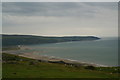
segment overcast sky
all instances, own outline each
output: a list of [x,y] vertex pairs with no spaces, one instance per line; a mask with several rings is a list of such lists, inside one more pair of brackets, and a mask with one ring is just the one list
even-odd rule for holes
[[103,36],[117,36],[118,32],[118,3],[116,2],[73,2],[10,2],[6,2],[2,4],[3,14],[3,19],[2,17],[3,23],[3,33],[12,34],[28,34],[50,36],[77,36],[84,35]]
[[120,0],[0,0],[3,2],[118,2]]

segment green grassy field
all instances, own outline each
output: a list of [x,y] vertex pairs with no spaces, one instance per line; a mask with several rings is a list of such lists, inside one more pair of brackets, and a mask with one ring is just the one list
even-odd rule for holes
[[88,67],[82,67],[84,66],[77,67],[61,64],[50,63],[40,62],[36,60],[22,57],[17,56],[9,54],[3,53],[3,78],[116,78],[120,77],[118,75],[120,71],[117,70],[120,69],[120,68],[116,67],[111,67],[113,68],[107,67],[96,67],[93,69],[92,69]]

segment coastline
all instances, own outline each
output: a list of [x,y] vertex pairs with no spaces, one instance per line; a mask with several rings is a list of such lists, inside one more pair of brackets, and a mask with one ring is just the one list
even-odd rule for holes
[[17,54],[13,53],[9,53],[9,54],[13,54],[19,56],[33,59],[37,60],[41,62],[54,63],[58,63],[67,65],[79,67],[80,66],[88,66],[101,67],[108,67],[110,66],[106,66],[98,64],[90,63],[82,62],[75,60],[68,59],[58,58],[51,56],[50,56],[36,55],[32,53],[23,53]]
[[107,66],[101,65],[92,63],[80,62],[80,61],[68,59],[58,58],[50,56],[36,55],[35,55],[31,53],[24,53],[17,56],[20,56],[34,59],[39,60],[42,62],[42,61],[45,62],[56,63],[60,63],[72,65],[83,66],[88,66],[101,67],[109,67]]
[[[33,59],[43,62],[54,63],[58,63],[70,65],[73,66],[71,65],[76,66],[88,66],[101,67],[110,67],[112,66],[108,66],[99,64],[91,63],[83,62],[75,60],[67,59],[60,58],[53,56],[39,55],[35,55],[33,51],[33,53],[24,53],[26,52],[23,53],[14,53],[14,51],[16,52],[17,50],[7,50],[9,51],[2,51],[2,53],[6,53],[13,54],[19,56]],[[17,46],[21,49],[18,50],[25,50],[27,49],[27,50],[31,48],[24,46]]]

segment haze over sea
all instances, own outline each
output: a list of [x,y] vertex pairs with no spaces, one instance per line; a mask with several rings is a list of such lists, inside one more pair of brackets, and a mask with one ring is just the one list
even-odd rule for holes
[[81,41],[65,42],[59,43],[43,44],[32,45],[26,46],[30,48],[30,50],[26,50],[22,52],[34,52],[35,55],[43,55],[55,57],[60,58],[66,59],[75,60],[82,62],[92,63],[106,66],[118,66],[118,38],[116,37],[110,37],[112,38],[108,37],[110,38],[102,38],[98,40],[92,41]]

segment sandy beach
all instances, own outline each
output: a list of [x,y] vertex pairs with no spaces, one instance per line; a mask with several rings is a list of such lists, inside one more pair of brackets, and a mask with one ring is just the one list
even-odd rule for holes
[[[2,51],[2,53],[7,53],[16,55],[24,57],[38,60],[42,62],[56,63],[60,63],[69,65],[73,66],[71,65],[80,66],[88,66],[101,67],[107,67],[109,66],[99,65],[101,64],[88,63],[75,60],[66,59],[53,57],[54,56],[50,56],[38,55],[34,54],[34,52],[24,53],[16,53],[16,51],[19,51],[17,50],[10,50],[6,51]],[[21,45],[19,50],[25,50],[27,49],[31,49],[28,47],[22,46]]]
[[75,65],[76,66],[88,66],[101,67],[108,67],[106,66],[105,66],[97,64],[89,63],[77,61],[73,60],[65,59],[57,58],[49,56],[37,55],[36,55],[33,53],[23,53],[19,54],[16,55],[20,56],[25,57],[38,60],[42,62],[56,63],[60,63],[73,66]]

